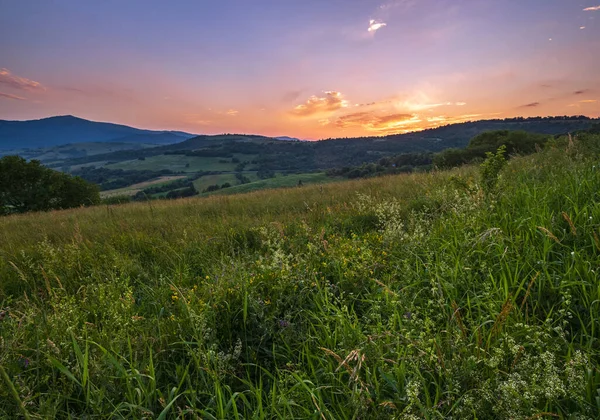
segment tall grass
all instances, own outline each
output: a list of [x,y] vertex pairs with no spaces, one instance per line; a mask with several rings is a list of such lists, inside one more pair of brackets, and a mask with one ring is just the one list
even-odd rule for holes
[[331,419],[380,418],[598,418],[600,414],[598,343],[600,289],[597,274],[600,251],[600,173],[590,145],[599,139],[584,138],[570,145],[559,143],[536,155],[513,159],[502,171],[494,190],[482,190],[478,168],[381,178],[230,196],[130,204],[0,218],[0,393],[0,417],[63,418],[302,418]]

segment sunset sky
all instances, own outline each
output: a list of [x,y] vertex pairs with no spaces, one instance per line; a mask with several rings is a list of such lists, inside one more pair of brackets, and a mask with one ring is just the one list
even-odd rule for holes
[[309,139],[398,133],[466,120],[541,115],[580,115],[600,117],[600,0],[185,0],[161,1],[139,0],[0,0],[0,119],[23,120],[70,114],[88,119],[112,122],[153,129],[174,129],[197,133],[255,133],[273,136],[285,135]]

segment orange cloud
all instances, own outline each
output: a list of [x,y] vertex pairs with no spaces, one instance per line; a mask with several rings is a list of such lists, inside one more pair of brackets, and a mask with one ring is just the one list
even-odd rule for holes
[[14,95],[4,93],[0,92],[0,98],[5,98],[15,100],[26,100],[26,98],[21,97]]
[[227,115],[232,116],[237,116],[239,113],[239,111],[234,109],[229,109],[226,113]]
[[379,116],[369,112],[359,112],[339,117],[335,122],[335,126],[342,129],[347,128],[359,127],[371,131],[383,131],[396,130],[401,131],[401,128],[408,125],[413,125],[421,121],[416,115],[410,114],[400,114],[402,113]]
[[413,94],[393,102],[397,110],[405,110],[409,112],[416,112],[435,109],[440,107],[459,106],[465,106],[466,102],[441,102],[434,100],[426,93],[422,91],[418,91]]
[[343,99],[343,95],[339,92],[335,91],[326,91],[324,97],[311,96],[305,103],[297,106],[291,111],[291,114],[300,117],[304,117],[331,113],[348,106],[348,102]]
[[41,83],[25,78],[17,76],[11,73],[8,69],[4,68],[0,68],[0,85],[4,85],[15,89],[31,91],[42,90],[47,90]]

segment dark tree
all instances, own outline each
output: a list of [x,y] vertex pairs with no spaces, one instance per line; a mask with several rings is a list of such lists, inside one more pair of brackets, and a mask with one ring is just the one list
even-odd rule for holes
[[21,213],[32,211],[45,211],[55,209],[61,209],[98,204],[100,200],[98,187],[78,177],[73,176],[44,167],[39,161],[33,160],[29,162],[18,156],[6,156],[0,159],[0,214]]

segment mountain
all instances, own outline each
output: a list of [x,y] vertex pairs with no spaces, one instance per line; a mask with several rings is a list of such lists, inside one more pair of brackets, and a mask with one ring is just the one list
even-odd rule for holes
[[304,141],[297,138],[286,136],[278,136],[280,137],[275,137],[275,139],[283,141]]
[[38,120],[22,121],[14,121],[0,120],[0,150],[6,150],[32,148],[46,148],[54,146],[75,143],[90,143],[94,142],[152,144],[171,144],[183,141],[196,135],[175,131],[160,131],[144,130],[117,124],[91,121],[72,116],[58,116]]

